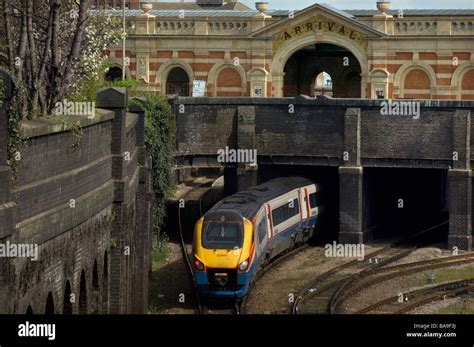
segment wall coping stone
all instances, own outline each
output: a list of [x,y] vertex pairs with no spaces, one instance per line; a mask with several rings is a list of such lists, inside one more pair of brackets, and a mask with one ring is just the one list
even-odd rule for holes
[[[48,119],[43,119],[26,120],[21,122],[21,133],[23,138],[27,139],[71,130],[67,125],[59,121]],[[96,109],[95,117],[91,119],[84,115],[69,116],[79,121],[79,126],[83,128],[114,119],[115,115],[113,111],[100,109]]]
[[[388,99],[360,99],[356,98],[336,99],[326,96],[318,96],[313,98],[307,96],[302,95],[295,97],[270,98],[250,97],[177,97],[172,101],[176,105],[182,104],[193,105],[256,105],[286,105],[290,104],[301,105],[329,106],[342,107],[369,107],[380,108],[383,101],[388,101]],[[422,100],[404,99],[390,99],[397,102],[406,101],[411,102],[420,101],[423,108],[474,108],[474,101],[466,100],[434,100],[426,99]]]

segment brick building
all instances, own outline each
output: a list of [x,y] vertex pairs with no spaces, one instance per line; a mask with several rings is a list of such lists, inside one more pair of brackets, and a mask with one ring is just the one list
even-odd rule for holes
[[[238,2],[225,2],[221,0],[200,0],[196,2],[154,3],[151,11],[139,9],[127,11],[127,26],[130,32],[126,45],[127,64],[126,77],[139,80],[138,89],[167,94],[191,95],[193,80],[205,81],[205,94],[209,96],[291,96],[299,94],[315,95],[317,83],[316,77],[323,72],[330,74],[333,97],[457,99],[474,99],[474,47],[472,43],[474,32],[474,10],[411,10],[379,8],[371,10],[341,10],[322,4],[315,4],[299,11],[273,10],[266,8],[272,5],[258,3],[253,10]],[[122,50],[120,46],[110,48],[109,56],[115,67],[110,73],[122,71]]]

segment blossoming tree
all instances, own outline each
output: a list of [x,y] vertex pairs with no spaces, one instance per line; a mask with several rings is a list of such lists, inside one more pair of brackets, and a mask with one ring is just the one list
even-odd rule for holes
[[98,77],[103,71],[105,57],[102,52],[110,45],[116,44],[123,34],[120,21],[105,13],[90,10],[90,0],[0,0],[0,69],[5,70],[12,78],[15,84],[16,94],[11,104],[18,118],[32,118],[49,114],[53,111],[55,104],[63,100],[72,93],[76,93],[85,80]]

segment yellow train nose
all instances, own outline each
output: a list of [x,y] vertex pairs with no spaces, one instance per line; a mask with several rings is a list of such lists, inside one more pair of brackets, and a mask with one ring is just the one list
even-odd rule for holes
[[213,250],[204,250],[203,253],[206,262],[206,266],[210,268],[236,268],[239,262],[241,255],[241,249],[235,249],[230,250],[220,249],[215,249]]

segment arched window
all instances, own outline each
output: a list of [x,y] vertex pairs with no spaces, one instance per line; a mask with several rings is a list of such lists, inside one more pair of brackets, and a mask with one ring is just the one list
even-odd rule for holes
[[318,43],[306,46],[294,52],[287,60],[284,67],[284,75],[283,96],[288,97],[299,95],[314,95],[323,94],[332,96],[336,98],[357,97],[361,97],[362,84],[360,76],[362,68],[358,60],[353,53],[341,46],[327,43]]
[[331,76],[327,73],[327,72],[323,71],[316,76],[314,83],[314,94],[315,96],[319,95],[323,95],[332,96],[332,88],[333,84]]
[[122,69],[119,67],[112,67],[106,72],[105,76],[105,80],[107,81],[111,81],[120,80],[122,79]]
[[175,67],[169,72],[166,83],[166,94],[169,95],[190,96],[190,84],[189,77],[186,71],[179,67]]

